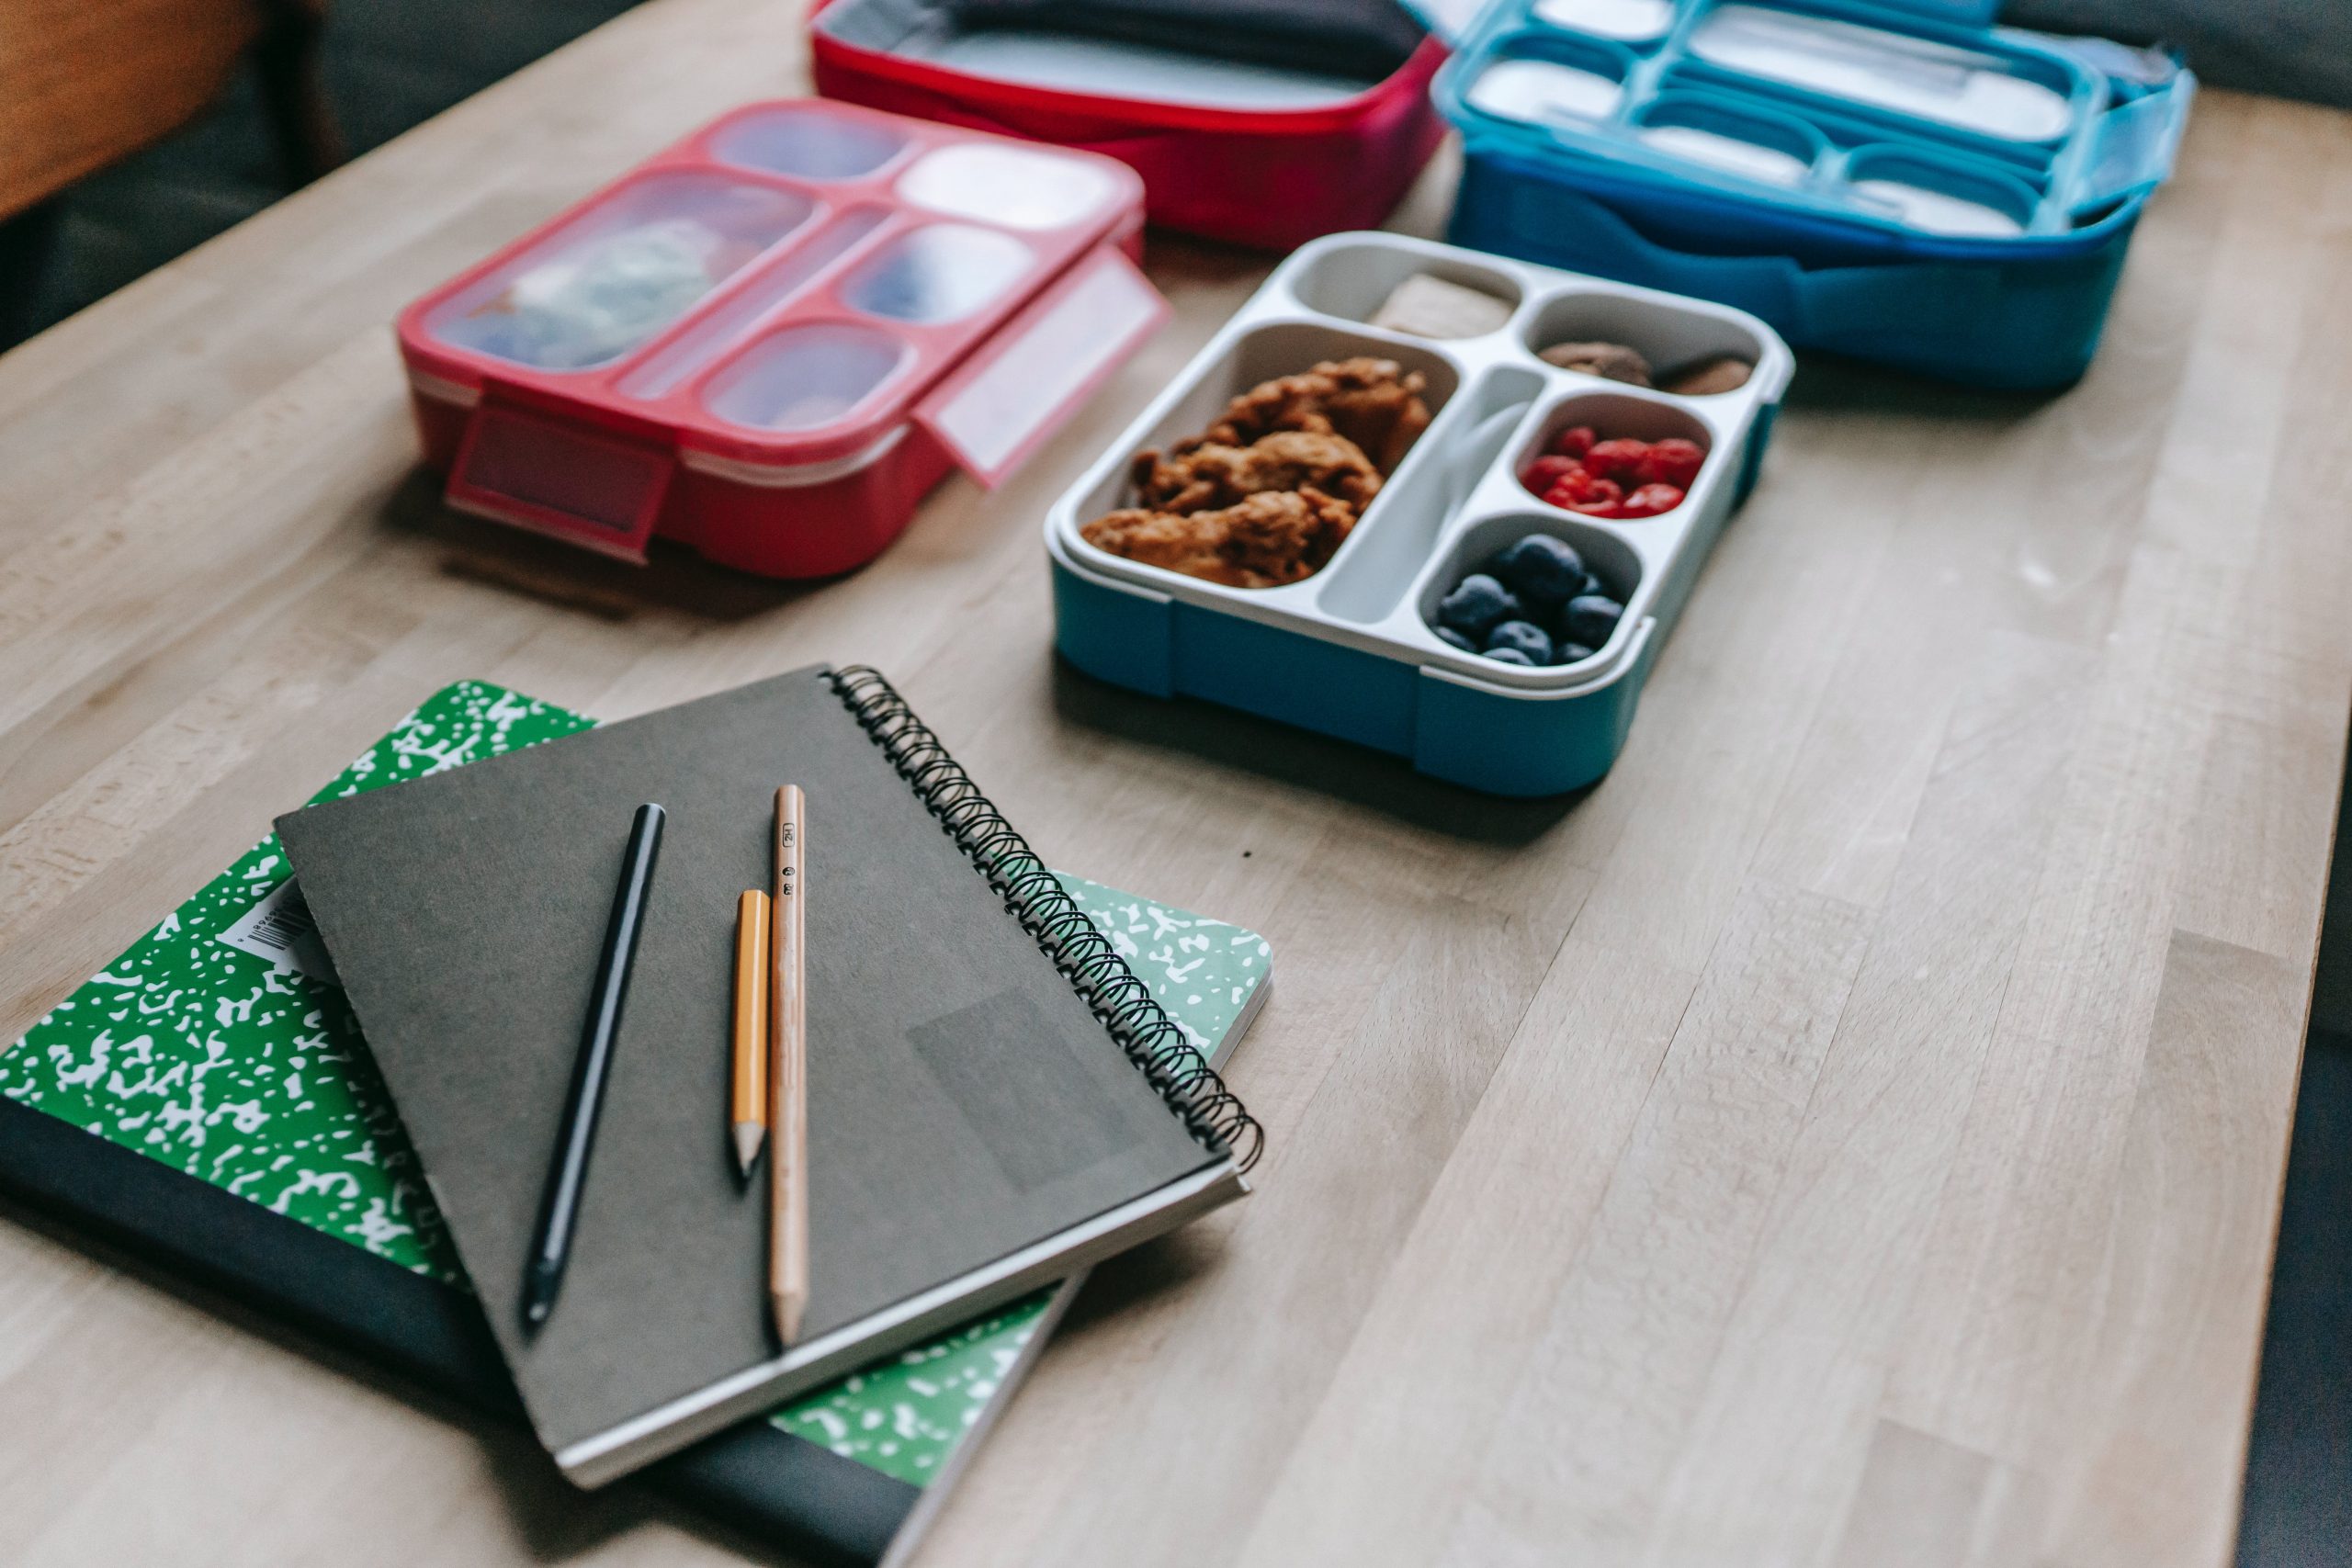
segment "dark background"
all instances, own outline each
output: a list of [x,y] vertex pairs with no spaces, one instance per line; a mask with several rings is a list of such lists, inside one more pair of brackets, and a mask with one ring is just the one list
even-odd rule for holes
[[[175,136],[76,185],[1,241],[27,255],[14,323],[19,334],[51,324],[259,211],[289,190],[252,71],[241,72],[215,107]],[[349,152],[361,155],[630,7],[631,0],[337,0],[329,6],[322,50],[325,90]],[[12,344],[10,311],[0,307],[0,349]]]
[[[28,333],[82,308],[277,200],[287,187],[249,73],[213,110],[171,140],[82,183],[3,245],[40,250],[13,312],[0,308],[0,349]],[[343,0],[330,6],[322,51],[327,95],[353,154],[363,153],[628,8],[632,0]],[[2005,21],[2181,47],[2205,82],[2352,107],[2352,0],[2008,0]]]

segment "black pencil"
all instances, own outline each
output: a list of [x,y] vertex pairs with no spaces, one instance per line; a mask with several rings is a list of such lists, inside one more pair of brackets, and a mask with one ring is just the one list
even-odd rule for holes
[[624,855],[563,1113],[560,1138],[546,1185],[524,1282],[522,1314],[526,1329],[536,1329],[549,1317],[568,1262],[604,1091],[616,1039],[665,818],[662,807],[650,802],[637,808]]

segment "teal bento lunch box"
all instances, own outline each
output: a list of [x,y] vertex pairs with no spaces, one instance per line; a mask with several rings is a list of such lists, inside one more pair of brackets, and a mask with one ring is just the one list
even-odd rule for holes
[[[1724,523],[1752,486],[1792,360],[1785,343],[1745,311],[1396,235],[1367,232],[1329,236],[1295,252],[1052,509],[1045,525],[1060,655],[1087,674],[1158,697],[1197,696],[1407,758],[1422,773],[1497,795],[1537,797],[1570,791],[1601,777],[1622,748],[1651,665]],[[1302,581],[1268,588],[1236,588],[1100,549],[1082,535],[1087,521],[1131,504],[1133,455],[1204,430],[1236,395],[1270,379],[1359,355],[1388,359],[1421,375],[1432,417],[1324,567]],[[1449,645],[1432,628],[1438,600],[1501,546],[1533,533],[1567,542],[1624,606],[1608,640],[1575,663],[1521,668]],[[1559,432],[1578,424],[1644,442],[1679,436],[1706,454],[1680,505],[1660,515],[1614,520],[1552,507],[1521,486],[1519,473]],[[1631,345],[1662,367],[1732,355],[1754,367],[1743,387],[1708,396],[1679,396],[1557,367],[1536,357],[1549,344],[1600,339]],[[1426,339],[1369,324],[1394,288],[1417,273],[1475,288],[1510,303],[1507,324],[1473,338]]]
[[2194,93],[2194,78],[2166,52],[1992,26],[1993,0],[1500,0],[1451,7],[1456,52],[1432,90],[1464,140],[1464,167],[1449,236],[1461,244],[1736,304],[1769,322],[1790,341],[1967,384],[2018,388],[2061,386],[2079,377],[2093,357],[2134,228],[2149,196],[2168,175]]

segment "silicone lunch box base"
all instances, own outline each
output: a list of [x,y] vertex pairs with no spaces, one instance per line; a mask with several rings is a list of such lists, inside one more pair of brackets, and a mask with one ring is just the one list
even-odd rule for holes
[[1170,601],[1138,603],[1134,592],[1057,560],[1052,563],[1058,652],[1075,668],[1105,682],[1157,697],[1202,699],[1408,759],[1419,773],[1489,794],[1519,797],[1549,797],[1586,786],[1606,774],[1625,742],[1648,671],[1648,649],[1622,677],[1566,701],[1537,702],[1442,676],[1357,649],[1311,640]]
[[2045,390],[2078,381],[2095,358],[2136,224],[2136,216],[2108,227],[2092,246],[2071,254],[2009,258],[1925,254],[1899,259],[1799,219],[1757,211],[1743,218],[1739,254],[1716,254],[1725,233],[1720,208],[1705,198],[1627,190],[1611,180],[1605,168],[1573,169],[1506,155],[1465,156],[1446,238],[1462,246],[1732,305],[1767,321],[1794,347],[1818,349],[1949,382],[1994,389]]
[[1427,163],[1445,130],[1429,93],[1446,51],[1394,0],[1123,0],[1106,6],[1058,0],[828,0],[810,18],[810,63],[820,94],[902,114],[1102,152],[1129,164],[1144,182],[1148,220],[1163,228],[1250,246],[1285,251],[1317,236],[1383,222]]
[[2170,167],[2196,90],[2194,78],[2164,52],[1989,26],[1989,0],[1500,0],[1478,9],[1434,87],[1442,110],[1463,134],[1464,171],[1448,237],[1465,245],[1735,305],[1760,317],[1800,348],[1819,348],[1960,383],[2025,389],[2067,385],[2090,365],[2140,212]]
[[[1385,233],[1329,236],[1294,255],[1052,510],[1046,525],[1059,655],[1086,674],[1159,698],[1202,698],[1408,759],[1421,773],[1498,795],[1548,796],[1580,788],[1603,776],[1623,747],[1652,664],[1730,514],[1753,487],[1792,362],[1785,344],[1763,323],[1737,310]],[[1204,428],[1230,396],[1261,380],[1352,355],[1385,355],[1423,373],[1434,416],[1329,563],[1303,581],[1265,591],[1230,588],[1112,555],[1083,539],[1083,523],[1125,503],[1131,454]],[[1447,646],[1430,627],[1437,599],[1507,542],[1537,531],[1566,540],[1622,594],[1626,611],[1608,644],[1580,664],[1537,669],[1510,666]],[[1684,434],[1708,452],[1681,507],[1655,517],[1611,521],[1553,509],[1522,489],[1517,473],[1561,428],[1580,423],[1645,440]],[[1681,398],[1550,367],[1533,349],[1595,336],[1630,343],[1665,365],[1728,352],[1754,364],[1747,387],[1710,397]],[[1509,324],[1478,338],[1430,341],[1365,324],[1395,285],[1419,271],[1483,288],[1513,302]]]

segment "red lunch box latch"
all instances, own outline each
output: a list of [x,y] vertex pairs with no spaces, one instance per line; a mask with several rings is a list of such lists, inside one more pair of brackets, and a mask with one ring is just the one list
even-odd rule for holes
[[583,429],[500,396],[496,387],[486,386],[459,447],[445,495],[452,508],[555,537],[641,565],[677,464],[667,444],[657,445],[611,429]]

